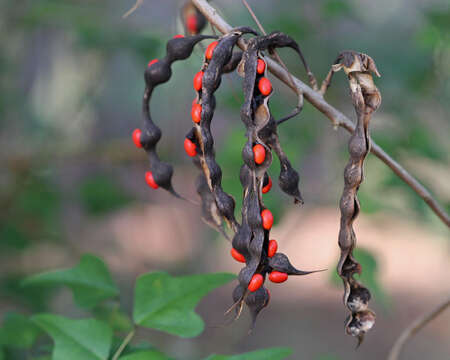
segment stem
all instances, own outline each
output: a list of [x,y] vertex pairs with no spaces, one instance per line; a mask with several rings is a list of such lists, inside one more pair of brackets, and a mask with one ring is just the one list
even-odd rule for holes
[[[334,126],[338,126],[342,127],[351,133],[353,133],[355,126],[349,118],[328,103],[320,92],[314,90],[303,82],[288,72],[278,63],[270,58],[266,58],[268,67],[272,74],[283,82],[295,92],[302,92],[307,100],[317,109],[330,119]],[[392,169],[394,173],[416,192],[426,203],[437,216],[450,228],[450,217],[425,187],[397,162],[393,159],[379,146],[371,139],[371,152]],[[192,0],[193,3],[216,28],[223,33],[229,32],[232,28],[206,0]],[[239,47],[244,50],[246,49],[246,43],[242,38],[238,42]],[[294,80],[291,83],[290,79]]]
[[126,336],[121,344],[114,355],[113,356],[111,360],[118,360],[119,357],[125,348],[129,343],[132,339],[135,334],[135,329],[132,329],[130,333]]
[[414,335],[426,325],[439,315],[445,311],[450,305],[450,298],[435,308],[429,313],[426,314],[416,320],[407,328],[403,332],[394,344],[388,356],[387,360],[395,360],[399,359],[401,351],[408,339]]

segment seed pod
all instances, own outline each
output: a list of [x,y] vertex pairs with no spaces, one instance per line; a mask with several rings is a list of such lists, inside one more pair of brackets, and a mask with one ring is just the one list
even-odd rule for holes
[[348,143],[350,158],[344,171],[344,189],[340,200],[341,222],[338,241],[341,251],[341,256],[336,269],[344,284],[344,303],[351,313],[346,324],[346,333],[358,338],[358,345],[363,341],[365,333],[373,327],[375,320],[375,313],[367,307],[371,296],[369,290],[355,279],[354,275],[361,272],[361,266],[353,256],[353,250],[356,245],[356,235],[352,225],[361,210],[357,194],[359,188],[363,180],[363,167],[365,158],[370,150],[369,124],[372,113],[379,107],[381,100],[381,96],[373,81],[371,72],[379,74],[373,61],[369,56],[352,51],[346,51],[339,55],[321,89],[326,89],[331,82],[332,73],[343,69],[348,77],[350,85],[352,101],[356,111],[357,117],[356,127]]
[[290,262],[288,258],[285,254],[277,252],[273,257],[268,259],[268,264],[272,271],[276,271],[288,274],[289,275],[306,275],[317,272],[321,271],[323,270],[313,271],[304,271],[296,269]]
[[144,125],[139,138],[139,142],[147,153],[150,163],[150,171],[152,175],[154,183],[158,186],[163,188],[178,197],[180,197],[175,191],[172,186],[171,179],[173,174],[173,170],[172,166],[161,161],[158,156],[156,150],[156,146],[161,137],[161,131],[154,123],[150,114],[150,102],[151,96],[155,87],[169,80],[172,74],[171,65],[174,61],[185,59],[191,55],[195,44],[205,39],[213,37],[209,36],[198,35],[190,37],[177,37],[168,41],[166,49],[167,53],[165,57],[161,59],[151,61],[147,67],[144,74],[146,85],[143,100],[143,111]]

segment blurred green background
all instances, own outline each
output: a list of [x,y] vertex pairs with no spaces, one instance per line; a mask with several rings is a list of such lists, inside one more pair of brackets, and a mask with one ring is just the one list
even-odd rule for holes
[[[146,155],[133,146],[130,136],[133,129],[141,125],[141,100],[144,88],[143,73],[148,60],[164,56],[166,41],[182,31],[178,17],[181,1],[147,1],[127,19],[120,18],[135,1],[37,0],[0,0],[0,10],[0,184],[0,313],[50,311],[75,317],[84,315],[75,309],[69,292],[37,291],[21,287],[19,282],[25,275],[50,268],[73,266],[84,252],[94,253],[106,260],[122,290],[121,309],[129,312],[135,276],[159,268],[177,274],[240,270],[228,257],[228,245],[200,221],[198,209],[145,186]],[[366,164],[366,179],[359,193],[362,205],[359,259],[365,269],[365,281],[373,289],[379,321],[365,345],[354,353],[353,344],[343,333],[344,309],[341,303],[341,288],[334,285],[332,269],[321,278],[295,279],[272,300],[273,305],[264,311],[252,336],[247,335],[248,317],[223,328],[223,313],[231,303],[231,286],[203,301],[199,310],[209,327],[198,340],[182,340],[152,332],[141,333],[140,338],[158,344],[170,354],[196,360],[210,352],[236,352],[267,346],[293,346],[295,359],[382,359],[401,329],[420,313],[439,301],[439,296],[448,293],[448,230],[418,196],[372,155]],[[323,79],[338,52],[349,48],[372,55],[383,77],[375,81],[384,99],[372,122],[372,138],[425,184],[450,212],[450,6],[447,0],[425,1],[263,0],[249,1],[267,31],[282,30],[296,39],[319,82]],[[275,187],[264,199],[275,215],[279,243],[312,268],[334,268],[337,259],[338,201],[343,185],[342,173],[347,159],[346,141],[349,135],[343,130],[335,130],[323,115],[306,103],[302,114],[279,127],[281,143],[301,178],[301,189],[307,205],[295,209],[288,198]],[[183,140],[191,125],[190,105],[194,96],[191,79],[201,65],[202,51],[199,47],[188,61],[174,63],[172,81],[158,88],[152,99],[152,114],[164,133],[158,148],[162,158],[175,164],[175,186],[185,195],[195,199],[195,170],[183,149]],[[218,159],[223,171],[223,186],[240,204],[241,190],[238,178],[244,134],[239,116],[242,94],[240,78],[232,73],[217,92],[218,107],[213,124]],[[450,358],[448,314],[413,341],[405,352],[405,359],[446,359]],[[256,26],[240,1],[211,1],[230,24]],[[325,99],[354,119],[345,77],[338,73]],[[295,104],[296,98],[284,85],[273,79],[275,90],[270,106],[276,118],[284,116]],[[288,50],[278,51],[296,77],[306,78],[297,58]],[[22,350],[9,350],[7,359],[29,359]],[[275,160],[269,172],[276,180],[279,167]],[[318,248],[314,236],[325,241]]]

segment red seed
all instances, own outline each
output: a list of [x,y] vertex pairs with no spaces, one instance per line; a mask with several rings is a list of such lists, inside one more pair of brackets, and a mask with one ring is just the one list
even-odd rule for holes
[[202,89],[202,79],[204,72],[202,71],[198,71],[200,72],[197,72],[193,79],[193,86],[196,91],[201,91]]
[[158,189],[159,187],[157,183],[155,181],[152,172],[149,171],[145,173],[145,179],[148,185],[154,189]]
[[270,94],[272,90],[272,86],[270,80],[265,77],[263,77],[259,80],[258,87],[258,88],[262,95],[266,96]]
[[192,33],[197,33],[197,19],[196,15],[192,14],[186,20],[186,26],[188,30]]
[[184,148],[187,155],[191,157],[195,157],[197,155],[196,146],[190,139],[186,138],[185,137],[184,144]]
[[261,164],[264,162],[266,154],[266,151],[263,145],[259,144],[256,144],[253,148],[254,160],[257,165]]
[[132,139],[134,143],[137,148],[142,148],[142,145],[140,141],[141,133],[142,133],[140,129],[135,129],[132,134]]
[[272,186],[272,181],[270,177],[269,178],[267,185],[262,188],[262,193],[266,193],[270,191]]
[[184,36],[180,34],[176,34],[178,35],[174,35],[173,38],[174,39],[180,38],[184,38]]
[[285,282],[288,278],[288,274],[286,273],[276,271],[272,271],[269,275],[269,280],[275,283],[280,283]]
[[149,67],[155,63],[156,63],[160,60],[156,59],[152,59],[154,60],[149,61],[148,66]]
[[191,115],[192,119],[195,123],[200,123],[201,119],[202,106],[199,104],[194,104],[192,107],[191,111]]
[[248,285],[248,290],[252,292],[253,292],[259,289],[262,285],[264,281],[264,279],[262,275],[260,274],[254,274]]
[[212,58],[213,52],[218,43],[218,41],[213,41],[215,42],[210,43],[207,48],[205,52],[205,56],[207,60],[210,60]]
[[268,209],[264,209],[261,213],[262,221],[263,228],[266,230],[270,230],[273,224],[273,220],[274,221],[272,213]]
[[245,263],[245,257],[235,249],[233,247],[230,252],[231,256],[237,261],[243,263]]
[[268,257],[270,258],[274,256],[277,251],[278,247],[277,241],[273,239],[269,241],[268,248]]
[[258,59],[257,62],[257,73],[259,74],[263,74],[265,70],[266,65],[264,61],[262,59]]

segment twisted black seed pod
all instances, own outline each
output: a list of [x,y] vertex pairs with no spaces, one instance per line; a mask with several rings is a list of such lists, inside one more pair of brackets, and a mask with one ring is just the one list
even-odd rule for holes
[[201,161],[203,170],[208,181],[209,186],[214,197],[219,212],[233,230],[237,230],[238,224],[234,216],[235,202],[233,198],[222,189],[221,184],[222,172],[220,167],[215,160],[214,149],[214,141],[210,129],[211,122],[214,112],[216,103],[214,93],[220,85],[221,77],[224,72],[233,70],[237,64],[240,54],[234,55],[233,49],[237,41],[243,34],[248,33],[256,34],[252,29],[245,27],[241,27],[233,30],[221,38],[214,49],[211,59],[206,59],[203,68],[202,88],[201,95],[198,96],[197,101],[202,107],[200,124],[198,126],[199,139],[202,155]]
[[191,55],[195,44],[205,39],[214,38],[212,36],[198,35],[189,37],[175,38],[168,41],[167,46],[167,53],[164,58],[150,63],[146,70],[144,75],[146,84],[143,100],[142,110],[143,112],[144,126],[140,138],[140,142],[142,146],[147,153],[149,158],[151,173],[156,184],[168,191],[175,196],[180,197],[173,188],[171,181],[173,173],[173,167],[169,164],[161,161],[156,151],[156,146],[161,137],[161,130],[153,123],[150,113],[150,101],[152,93],[156,86],[168,81],[172,74],[171,65],[174,61],[186,59]]
[[[298,173],[293,169],[291,164],[283,150],[280,144],[277,132],[277,123],[271,117],[265,127],[261,128],[259,135],[267,145],[274,149],[280,161],[280,166],[279,185],[282,191],[293,197],[295,203],[303,204],[303,200],[298,186],[300,177]],[[316,88],[316,81],[314,76],[305,60],[298,44],[289,35],[276,31],[270,34],[249,40],[249,43],[246,57],[242,62],[255,62],[259,52],[267,49],[272,52],[274,48],[289,47],[296,51],[300,58],[306,70],[309,79],[312,86]],[[246,98],[242,111],[244,111],[244,116],[247,120],[253,106],[250,98]],[[277,122],[280,123],[294,116],[302,109],[300,104],[295,112]],[[248,78],[248,83],[252,84],[252,79]],[[300,102],[302,102],[302,96],[300,96]]]
[[[357,195],[358,190],[364,178],[363,169],[365,159],[370,150],[369,124],[372,114],[379,106],[381,102],[381,96],[373,81],[371,71],[379,76],[374,62],[369,56],[351,51],[340,54],[332,68],[333,73],[343,68],[349,78],[352,100],[357,116],[357,124],[348,144],[350,158],[344,170],[344,188],[340,203],[341,218],[339,236],[339,245],[342,252],[338,263],[337,270],[344,284],[344,303],[351,313],[346,322],[346,332],[358,338],[358,347],[363,340],[365,333],[372,328],[375,322],[375,313],[367,307],[371,296],[369,290],[354,278],[355,273],[361,273],[361,266],[353,256],[353,250],[356,245],[356,235],[352,225],[360,211],[360,205]],[[331,78],[331,74],[327,79],[329,85]]]
[[[256,274],[260,275],[264,281],[267,274],[276,271],[291,275],[306,275],[313,272],[300,271],[292,266],[285,254],[278,253],[269,259],[268,253],[269,237],[269,229],[265,228],[261,218],[261,211],[265,209],[262,197],[262,187],[266,185],[268,181],[267,170],[272,161],[271,150],[275,149],[282,165],[280,177],[280,184],[283,190],[294,197],[298,201],[302,201],[298,187],[298,175],[292,168],[280,145],[276,131],[276,123],[270,113],[268,103],[272,90],[262,88],[259,83],[263,81],[267,84],[268,79],[263,79],[267,69],[262,73],[257,69],[258,61],[264,61],[261,53],[262,49],[284,46],[292,47],[300,52],[299,48],[292,39],[281,33],[277,32],[269,35],[250,39],[239,66],[239,72],[244,78],[244,103],[241,109],[241,118],[246,127],[248,140],[243,149],[242,154],[244,163],[240,172],[240,178],[244,191],[244,195],[242,211],[242,224],[233,239],[232,246],[245,257],[246,266],[242,268],[239,274],[239,284],[233,292],[233,299],[237,305],[237,309],[241,309],[244,301],[249,308],[252,316],[252,327],[254,325],[257,315],[268,304],[270,296],[268,291],[263,285],[254,291],[247,290],[250,283]],[[265,153],[265,157],[262,163],[257,164],[252,150],[256,144],[263,146]]]

